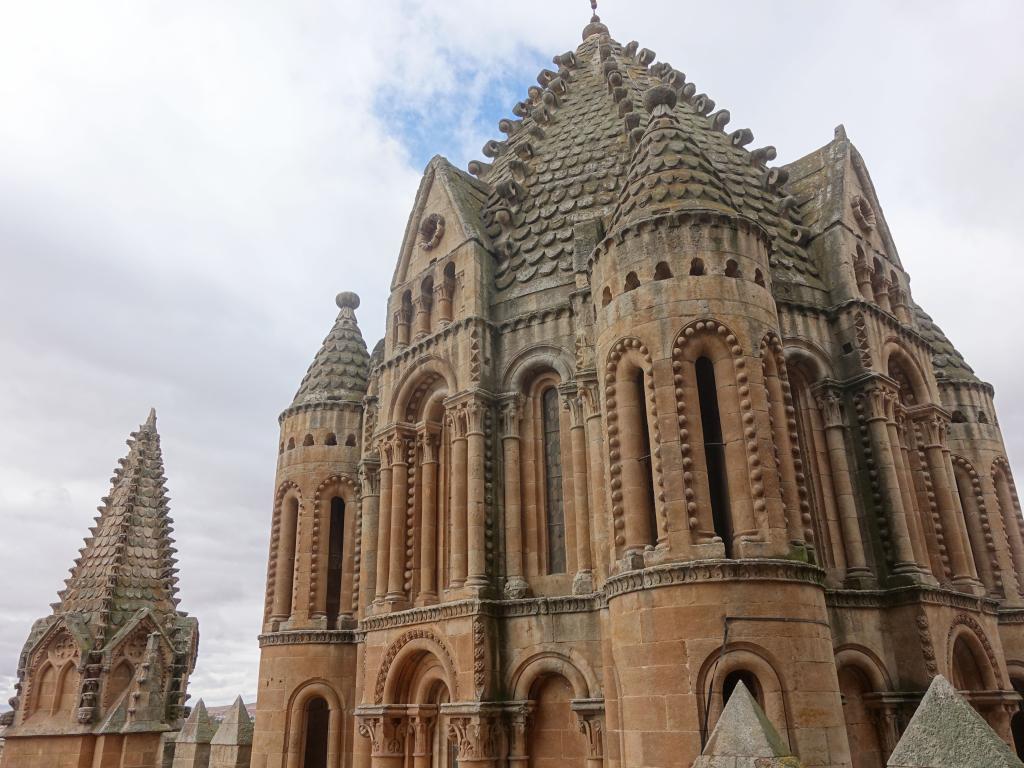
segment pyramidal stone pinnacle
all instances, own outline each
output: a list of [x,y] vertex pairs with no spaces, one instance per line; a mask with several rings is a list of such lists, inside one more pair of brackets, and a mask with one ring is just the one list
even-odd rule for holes
[[55,614],[84,613],[103,619],[100,614],[111,614],[105,624],[117,626],[139,609],[149,607],[161,612],[175,612],[177,603],[176,577],[163,462],[155,410],[151,409],[146,420],[128,441],[129,451],[119,462],[109,493],[105,496],[95,525],[91,528],[55,608]]

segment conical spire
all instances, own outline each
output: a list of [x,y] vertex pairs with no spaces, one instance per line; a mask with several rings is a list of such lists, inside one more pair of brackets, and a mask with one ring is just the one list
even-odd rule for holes
[[367,390],[369,370],[369,355],[353,311],[359,306],[359,298],[355,293],[344,292],[337,295],[336,301],[340,310],[334,325],[309,368],[296,394],[291,407],[330,401],[361,401]]
[[147,420],[128,439],[129,451],[114,471],[111,488],[87,537],[54,610],[55,614],[84,613],[103,630],[122,624],[126,618],[142,607],[149,607],[162,612],[176,612],[177,579],[165,476],[155,411],[151,410]]
[[943,676],[938,675],[933,680],[887,764],[891,768],[1018,768],[1022,765],[1013,752],[974,709]]
[[634,129],[638,139],[619,200],[612,218],[611,230],[635,221],[679,210],[712,210],[735,214],[736,208],[726,187],[718,172],[674,113],[678,97],[674,89],[665,85],[656,85],[645,92],[644,104],[651,117],[646,129]]
[[242,697],[238,696],[228,711],[218,728],[212,742],[216,745],[247,745],[252,743],[253,729],[253,722],[243,701]]

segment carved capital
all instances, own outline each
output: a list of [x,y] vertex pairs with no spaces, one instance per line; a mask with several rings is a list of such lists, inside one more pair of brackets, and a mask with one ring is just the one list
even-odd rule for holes
[[501,431],[502,437],[519,437],[519,426],[522,413],[522,399],[520,395],[515,394],[503,399],[500,403],[500,415]]
[[364,463],[359,466],[358,474],[361,486],[361,496],[365,498],[369,496],[379,496],[380,490],[380,485],[379,466],[375,464]]
[[448,716],[448,736],[457,745],[459,762],[498,759],[503,738],[503,730],[499,715],[492,713],[481,713],[477,714],[453,715]]
[[417,434],[417,441],[421,451],[421,464],[435,463],[438,459],[438,451],[439,435],[428,427],[426,427]]
[[449,431],[453,439],[464,439],[468,431],[468,423],[466,410],[464,404],[455,404],[448,408],[445,415],[447,420]]
[[374,707],[371,711],[361,712],[357,711],[358,729],[359,734],[371,740],[371,755],[375,757],[404,757],[406,740],[408,732],[408,721],[404,712],[394,711],[390,708],[382,707]]
[[840,394],[833,390],[824,390],[818,396],[816,402],[822,417],[823,425],[825,429],[839,428],[841,429],[845,427],[843,400]]
[[465,404],[467,423],[467,434],[476,434],[483,433],[484,422],[484,418],[486,411],[485,405],[481,402],[477,400],[471,400]]
[[588,746],[588,757],[594,759],[604,758],[604,743],[603,739],[604,727],[604,700],[587,699],[571,701],[571,706],[577,717],[579,730],[586,737]]
[[889,401],[890,390],[878,384],[873,384],[857,395],[859,402],[863,405],[865,418],[869,421],[888,421],[890,412]]
[[559,389],[562,401],[562,407],[570,414],[570,428],[584,427],[585,421],[584,403],[578,389],[573,383]]

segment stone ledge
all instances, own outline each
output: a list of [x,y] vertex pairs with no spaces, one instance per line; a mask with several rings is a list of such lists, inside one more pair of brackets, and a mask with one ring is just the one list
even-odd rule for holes
[[[997,599],[976,596],[947,589],[925,585],[915,585],[882,590],[826,590],[826,604],[828,608],[855,608],[875,609],[890,608],[919,603],[949,607],[993,615],[999,614],[1001,623],[1024,623],[1024,611],[999,611]],[[1002,618],[1004,613],[1014,613],[1020,615],[1006,621]]]
[[362,633],[357,630],[286,630],[258,635],[259,647],[311,644],[353,644],[362,641]]
[[604,587],[609,599],[630,592],[676,585],[707,582],[758,581],[777,581],[802,583],[823,587],[825,572],[817,566],[789,560],[715,560],[665,564],[626,572],[609,578]]

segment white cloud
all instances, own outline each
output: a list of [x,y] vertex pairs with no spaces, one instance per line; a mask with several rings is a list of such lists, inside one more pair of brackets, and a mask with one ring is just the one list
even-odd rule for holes
[[[199,617],[204,641],[192,692],[218,704],[254,690],[278,412],[286,405],[333,317],[332,295],[343,288],[361,293],[360,322],[371,346],[383,331],[385,293],[420,171],[414,147],[429,146],[463,164],[471,158],[553,55],[575,47],[589,11],[586,3],[518,2],[193,2],[8,3],[0,7],[0,278],[5,289],[0,341],[0,422],[5,426],[0,444],[0,583],[9,584],[0,608],[0,674],[9,675],[32,620],[46,612],[79,545],[127,433],[158,406],[181,560],[183,607]],[[691,6],[665,2],[604,3],[601,13],[619,40],[637,39],[682,70],[733,114],[733,126],[748,125],[788,161],[830,140],[834,124],[844,122],[868,163],[917,297],[983,376],[996,385],[1011,459],[1024,460],[1024,412],[1017,403],[1022,364],[1008,347],[1024,330],[1016,305],[1022,271],[1014,249],[1022,162],[1015,133],[1022,120],[1021,8],[1010,2],[824,4],[812,1]],[[416,117],[416,137],[392,117],[401,112]],[[484,114],[497,100],[501,114]]]

